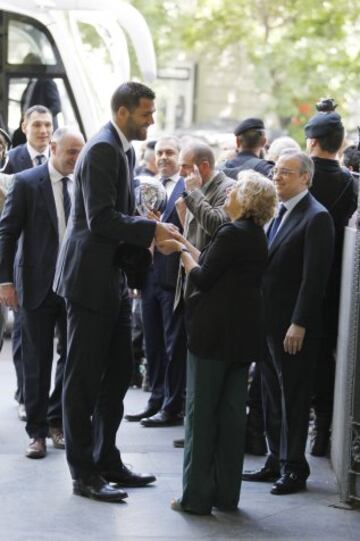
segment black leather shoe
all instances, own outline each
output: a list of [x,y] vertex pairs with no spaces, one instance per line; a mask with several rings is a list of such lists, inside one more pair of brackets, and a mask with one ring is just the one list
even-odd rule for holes
[[278,479],[274,484],[270,492],[275,495],[282,495],[295,493],[306,489],[306,480],[293,473],[287,472]]
[[173,446],[176,448],[184,448],[184,438],[180,439],[173,440]]
[[242,480],[246,481],[259,482],[273,482],[280,478],[280,472],[265,466],[258,470],[250,471],[246,471],[242,473]]
[[128,414],[124,416],[125,419],[130,422],[138,422],[145,418],[148,418],[155,415],[159,410],[156,408],[149,407],[144,410],[136,414]]
[[145,427],[155,427],[174,426],[183,425],[183,417],[179,415],[170,415],[164,410],[160,410],[158,413],[148,418],[141,419],[141,425]]
[[327,456],[329,450],[330,442],[330,432],[327,430],[318,430],[314,429],[313,433],[311,436],[310,451],[310,455],[318,457],[323,457]]
[[128,496],[126,492],[108,483],[102,476],[95,475],[85,479],[77,479],[73,481],[73,493],[85,497],[105,502],[121,502]]
[[151,474],[145,474],[135,473],[130,470],[124,465],[121,468],[102,472],[102,477],[110,483],[114,483],[118,486],[123,487],[143,487],[147,485],[156,481],[156,477]]

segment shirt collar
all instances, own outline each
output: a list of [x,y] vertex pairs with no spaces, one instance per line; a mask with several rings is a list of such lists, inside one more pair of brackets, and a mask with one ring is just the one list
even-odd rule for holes
[[292,211],[299,202],[305,197],[308,192],[308,189],[306,189],[304,190],[295,196],[289,199],[285,202],[282,202],[282,203],[286,208],[288,212]]
[[53,165],[51,158],[47,163],[49,171],[50,181],[51,179],[52,184],[59,182],[62,178],[67,177],[72,183],[73,179],[73,174],[65,175],[61,174]]
[[30,155],[32,161],[34,160],[36,156],[43,155],[48,159],[49,155],[49,145],[46,147],[44,151],[40,152],[35,149],[27,142],[26,145],[28,151]]
[[123,147],[124,152],[127,152],[130,148],[131,147],[130,143],[127,139],[123,133],[117,125],[112,119],[111,122],[117,133],[118,134]]
[[208,181],[203,185],[201,189],[204,195],[207,193],[210,188],[211,184],[212,184],[215,177],[218,173],[218,171],[213,171],[213,172]]

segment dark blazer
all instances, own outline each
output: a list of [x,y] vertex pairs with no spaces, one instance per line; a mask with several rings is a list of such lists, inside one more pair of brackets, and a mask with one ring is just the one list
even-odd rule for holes
[[[132,216],[134,212],[134,201],[133,184],[127,159],[122,147],[120,139],[113,125],[109,122],[86,144],[79,157],[75,172],[74,200],[70,219],[59,257],[54,286],[59,295],[90,309],[99,310],[113,292],[109,285],[113,271],[118,246],[123,243],[144,247],[150,246],[155,231],[156,223],[140,217]],[[133,152],[131,150],[130,169],[133,164]]]
[[59,247],[58,224],[55,203],[47,164],[38,167],[29,169],[16,175],[13,186],[6,199],[0,222],[0,283],[9,282],[14,282],[17,292],[20,305],[28,309],[34,309],[39,306],[51,290]]
[[245,170],[252,169],[262,174],[267,177],[271,177],[271,171],[275,164],[272,162],[258,157],[253,153],[249,151],[242,151],[237,153],[236,157],[230,160],[225,161],[220,167],[229,178],[237,179],[238,172]]
[[[159,285],[164,289],[171,290],[175,290],[176,288],[179,265],[179,253],[174,253],[169,256],[165,256],[156,250],[154,253],[153,266],[155,275],[154,278]],[[172,223],[178,227],[180,232],[182,232],[182,227],[176,210],[175,203],[185,189],[184,181],[182,177],[180,177],[175,186],[168,201],[164,212],[160,221]]]
[[12,174],[24,171],[33,167],[33,163],[27,148],[26,144],[22,144],[10,150],[8,154],[8,159],[7,164],[3,172],[7,174]]
[[287,330],[292,322],[306,328],[306,338],[317,338],[321,333],[322,305],[325,290],[332,262],[334,245],[334,229],[331,217],[324,207],[309,193],[298,203],[282,226],[274,239],[269,251],[269,264],[264,279],[264,294],[266,306],[267,331],[271,334],[275,334],[284,338]]
[[[331,302],[336,309],[331,311],[337,315],[340,292],[343,244],[345,228],[350,218],[357,208],[357,195],[355,189],[353,177],[350,172],[341,167],[337,161],[321,158],[314,157],[313,160],[315,168],[312,184],[310,191],[317,201],[325,207],[333,218],[335,230],[335,241],[334,258],[326,293],[327,302]],[[335,316],[333,332],[337,333],[337,318]]]
[[263,302],[261,290],[262,277],[266,267],[268,253],[266,236],[262,228],[249,219],[241,219],[234,222],[224,224],[218,228],[211,242],[203,251],[199,260],[200,266],[193,269],[189,274],[189,278],[198,290],[194,298],[194,292],[186,299],[188,330],[188,349],[200,357],[217,359],[228,361],[248,363],[260,360],[263,354],[264,324]]

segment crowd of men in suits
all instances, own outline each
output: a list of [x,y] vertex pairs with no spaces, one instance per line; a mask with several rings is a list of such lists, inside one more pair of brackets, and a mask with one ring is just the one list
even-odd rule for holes
[[[182,142],[174,136],[164,136],[146,147],[144,165],[136,174],[132,140],[145,140],[155,112],[155,96],[151,89],[138,83],[124,83],[114,93],[111,103],[112,120],[85,144],[82,134],[70,126],[53,130],[51,111],[38,104],[26,110],[22,127],[27,142],[10,150],[0,183],[1,190],[8,192],[0,220],[0,303],[14,310],[13,355],[17,378],[16,399],[30,439],[25,455],[30,458],[44,458],[47,452],[46,437],[51,437],[56,448],[65,449],[76,494],[105,501],[121,501],[127,497],[124,487],[144,486],[155,481],[154,475],[131,472],[123,463],[114,439],[124,413],[123,401],[132,377],[131,308],[128,285],[142,268],[141,296],[142,318],[150,393],[145,410],[126,414],[124,418],[148,428],[183,424],[187,343],[184,313],[184,290],[191,296],[191,283],[186,279],[177,253],[165,257],[155,246],[179,230],[199,251],[205,247],[218,227],[228,220],[222,206],[240,171],[253,169],[274,180],[279,200],[279,213],[268,226],[269,262],[263,288],[266,305],[266,346],[263,360],[251,375],[247,451],[268,455],[264,468],[242,474],[245,481],[273,482],[271,494],[286,494],[305,489],[310,470],[305,454],[310,408],[315,409],[311,454],[326,456],[330,439],[344,226],[357,208],[354,176],[336,160],[344,139],[344,127],[337,112],[318,113],[305,125],[306,155],[292,139],[284,137],[273,142],[265,158],[266,132],[262,119],[246,118],[236,126],[234,155],[216,164],[214,152],[208,144],[191,137]],[[161,215],[150,212],[148,217],[135,216],[134,185],[154,176],[167,192],[167,204]],[[59,340],[55,384],[51,392],[54,336]]]

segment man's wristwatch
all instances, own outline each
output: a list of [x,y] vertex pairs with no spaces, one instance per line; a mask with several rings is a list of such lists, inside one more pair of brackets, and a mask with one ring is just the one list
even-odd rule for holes
[[185,190],[182,192],[182,197],[185,198],[189,195],[189,192]]
[[182,246],[179,251],[179,253],[184,253],[182,252],[190,253],[190,251],[184,246]]

